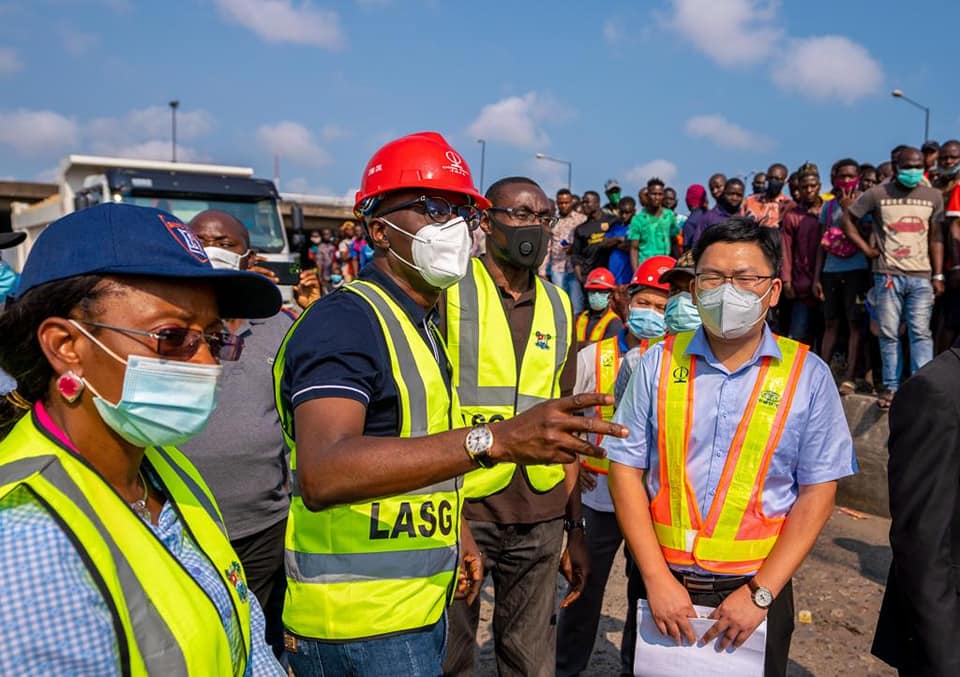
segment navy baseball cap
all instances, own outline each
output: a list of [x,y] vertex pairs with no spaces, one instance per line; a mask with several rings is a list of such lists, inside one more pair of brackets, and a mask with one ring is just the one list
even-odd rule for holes
[[78,211],[54,221],[41,234],[32,247],[21,275],[17,298],[46,283],[88,274],[157,277],[209,282],[217,292],[220,314],[227,318],[267,318],[279,312],[282,301],[279,289],[264,276],[249,272],[213,268],[200,242],[183,222],[173,215],[158,209],[119,203],[107,203]]

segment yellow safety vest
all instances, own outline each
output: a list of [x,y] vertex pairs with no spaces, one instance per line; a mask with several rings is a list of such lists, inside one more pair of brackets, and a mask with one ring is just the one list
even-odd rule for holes
[[659,489],[650,507],[656,534],[666,561],[675,565],[697,565],[706,570],[722,574],[735,575],[757,571],[776,542],[786,517],[769,518],[762,511],[763,484],[772,457],[781,437],[808,350],[807,346],[782,337],[775,337],[783,359],[764,358],[728,455],[715,496],[706,520],[701,518],[694,493],[688,481],[686,463],[690,436],[693,426],[696,360],[685,351],[696,332],[686,332],[666,337],[660,372],[657,398]]
[[250,622],[249,595],[242,566],[228,539],[215,500],[192,464],[176,448],[146,448],[144,461],[163,486],[163,490],[197,544],[219,574],[229,592],[244,647],[240,661],[233,663],[230,644],[218,611],[210,598],[115,490],[85,460],[41,432],[32,412],[18,423],[0,445],[0,500],[19,486],[27,487],[48,509],[79,552],[113,617],[122,675],[153,675],[243,675],[250,652]]
[[[308,313],[323,312],[323,303],[311,306],[291,328],[282,344],[274,365],[276,399],[284,434],[291,449],[292,495],[285,540],[287,583],[283,620],[289,631],[299,636],[328,640],[354,640],[429,627],[438,621],[455,593],[459,554],[460,513],[462,506],[462,476],[398,495],[311,511],[305,507],[296,478],[297,457],[293,429],[293,411],[281,395],[286,344]],[[435,356],[404,311],[380,286],[364,281],[355,281],[344,288],[368,302],[378,319],[390,357],[391,371],[400,401],[400,438],[418,437],[443,432],[464,425],[456,394],[445,382]]]
[[[560,378],[571,342],[572,313],[569,298],[559,288],[536,277],[533,321],[519,373],[510,328],[501,303],[499,290],[480,259],[474,258],[468,275],[456,286],[448,290],[446,307],[447,341],[451,355],[454,375],[466,421],[471,424],[505,420],[536,405],[560,395]],[[464,490],[467,498],[480,498],[497,493],[509,485],[517,466],[510,463],[502,463],[490,469],[477,469],[465,475]],[[563,481],[565,474],[562,464],[523,466],[523,471],[533,492],[545,493]]]
[[588,338],[587,329],[589,322],[589,311],[585,311],[581,312],[576,321],[576,336],[579,343],[582,344],[593,343],[603,339],[606,331],[611,322],[619,317],[612,309],[608,308],[604,314],[599,319],[591,331]]

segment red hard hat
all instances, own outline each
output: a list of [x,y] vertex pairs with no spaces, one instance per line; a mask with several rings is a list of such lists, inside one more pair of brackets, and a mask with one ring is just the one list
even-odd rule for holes
[[593,270],[589,274],[584,285],[585,289],[598,289],[602,290],[607,289],[611,290],[616,288],[616,284],[615,279],[611,271],[606,268],[601,267]]
[[660,281],[661,276],[665,271],[673,268],[677,261],[672,257],[664,255],[657,255],[647,259],[640,264],[628,287],[628,292],[633,294],[633,290],[638,287],[648,287],[668,291],[670,288],[669,283]]
[[391,141],[376,151],[368,163],[361,180],[361,186],[355,196],[355,210],[362,210],[365,201],[391,191],[414,188],[454,192],[470,196],[476,205],[483,209],[490,208],[490,202],[479,193],[474,184],[470,170],[462,156],[454,150],[440,134],[435,132],[420,132]]

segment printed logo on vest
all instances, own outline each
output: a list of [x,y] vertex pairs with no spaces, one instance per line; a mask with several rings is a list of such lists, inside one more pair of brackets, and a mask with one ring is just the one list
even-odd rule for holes
[[673,370],[672,374],[674,379],[674,384],[686,384],[689,377],[689,368],[681,366]]
[[614,362],[614,356],[608,353],[601,354],[601,365],[604,367],[609,367],[613,366]]
[[243,577],[242,570],[238,561],[234,560],[231,564],[229,568],[225,570],[226,577],[234,587],[238,595],[239,599],[243,602],[247,602],[248,598],[248,589]]
[[537,330],[536,335],[536,347],[543,350],[547,350],[550,348],[549,341],[553,338],[551,334],[544,333]]
[[767,390],[760,393],[758,400],[759,403],[776,408],[779,404],[781,400],[781,395],[774,391]]

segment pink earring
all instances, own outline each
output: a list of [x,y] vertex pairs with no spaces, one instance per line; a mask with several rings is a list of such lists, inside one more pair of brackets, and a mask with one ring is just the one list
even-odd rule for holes
[[65,401],[71,403],[77,400],[85,387],[82,378],[72,371],[67,371],[60,376],[56,382],[57,390]]

